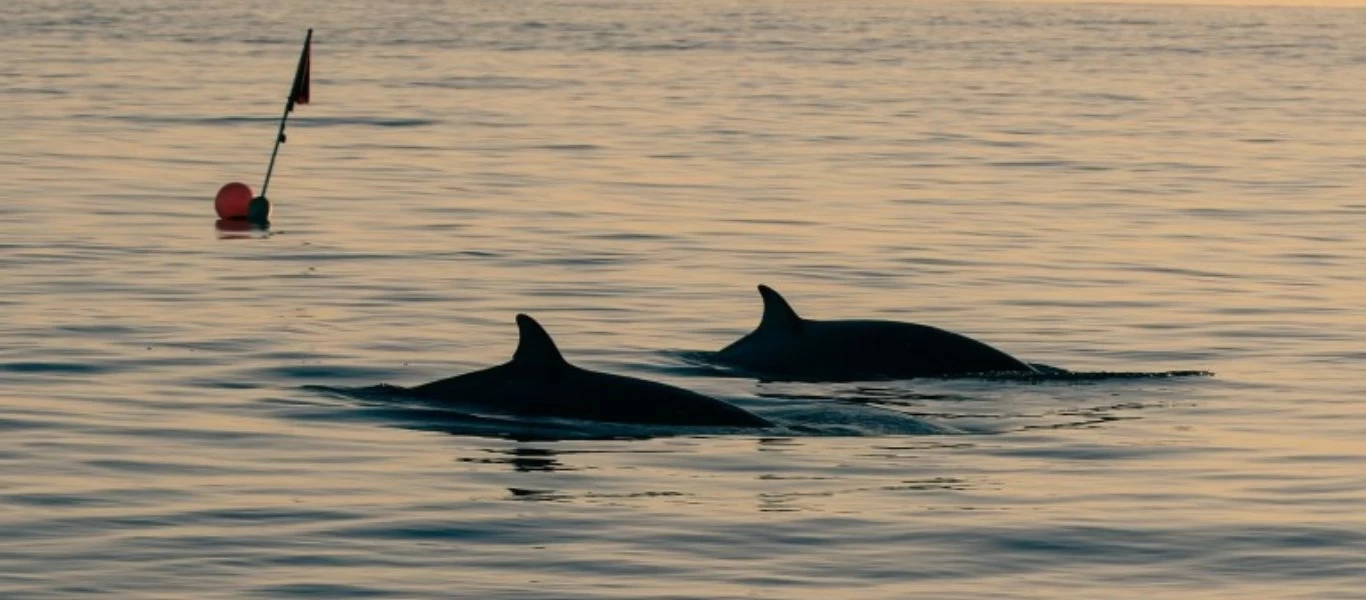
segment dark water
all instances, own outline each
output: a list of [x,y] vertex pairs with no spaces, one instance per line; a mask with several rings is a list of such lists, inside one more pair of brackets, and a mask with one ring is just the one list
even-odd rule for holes
[[[20,0],[0,8],[0,590],[4,598],[419,598],[1358,598],[1366,581],[1366,419],[1359,363],[1366,354],[1366,240],[1366,11],[1342,9],[895,2],[220,2]],[[583,422],[529,423],[433,411],[337,390],[423,382],[506,361],[516,344],[515,313],[535,315],[576,365],[676,384],[731,401],[779,423],[765,432],[604,429]],[[1026,360],[1093,374],[1208,370],[1215,376],[983,378],[818,384],[757,381],[699,367],[693,358],[746,334],[760,318],[759,282],[778,287],[805,316],[915,320],[970,335]],[[258,186],[304,28],[315,27],[313,101],[295,114],[269,193],[277,208],[270,233],[237,237],[214,230],[210,197],[227,180]]]

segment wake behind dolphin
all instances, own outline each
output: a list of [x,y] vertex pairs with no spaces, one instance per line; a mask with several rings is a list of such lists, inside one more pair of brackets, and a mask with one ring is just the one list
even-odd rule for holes
[[395,391],[425,400],[434,405],[520,417],[545,417],[644,425],[766,427],[771,425],[767,420],[725,402],[684,389],[652,381],[588,370],[571,365],[563,357],[547,332],[531,317],[520,313],[516,318],[521,338],[512,360],[501,365],[436,381],[407,389],[390,387]]

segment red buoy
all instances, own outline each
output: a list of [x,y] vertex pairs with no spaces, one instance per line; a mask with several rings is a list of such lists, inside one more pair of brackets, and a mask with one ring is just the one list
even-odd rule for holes
[[249,212],[249,206],[254,195],[250,187],[244,183],[233,182],[225,185],[218,191],[215,200],[215,209],[220,219],[247,219]]

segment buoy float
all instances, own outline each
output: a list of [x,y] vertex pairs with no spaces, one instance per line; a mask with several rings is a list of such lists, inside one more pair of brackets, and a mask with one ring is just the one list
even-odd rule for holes
[[246,219],[251,222],[261,224],[268,224],[271,211],[270,201],[262,195],[251,199],[247,206],[247,210]]
[[254,195],[250,187],[244,183],[232,182],[221,187],[215,198],[215,209],[220,219],[247,219],[249,215],[249,208]]

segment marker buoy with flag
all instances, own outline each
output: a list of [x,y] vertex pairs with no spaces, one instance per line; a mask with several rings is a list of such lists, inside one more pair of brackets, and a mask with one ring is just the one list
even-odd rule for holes
[[254,196],[250,187],[244,183],[234,182],[224,185],[217,194],[215,200],[215,209],[221,220],[238,220],[261,225],[268,225],[271,206],[266,194],[280,146],[286,140],[285,129],[288,117],[297,105],[310,103],[311,45],[312,31],[311,27],[307,32],[291,89],[280,123],[275,143],[260,194]]

